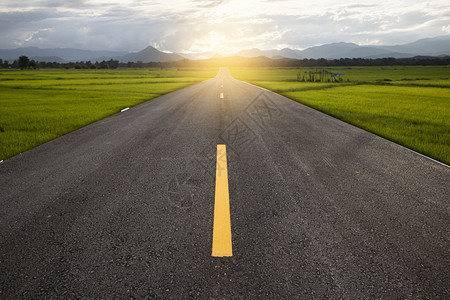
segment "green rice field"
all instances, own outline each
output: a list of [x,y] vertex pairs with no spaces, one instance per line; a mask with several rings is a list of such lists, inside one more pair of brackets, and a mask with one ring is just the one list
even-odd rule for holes
[[217,69],[139,69],[95,70],[0,70],[0,160],[6,159],[96,121],[116,113],[126,107],[131,107],[167,93],[171,92],[213,77],[217,74]]
[[337,118],[383,137],[449,165],[450,161],[450,68],[445,66],[422,67],[351,67],[321,68],[333,73],[343,73],[343,80],[339,82],[299,82],[306,73],[320,70],[316,69],[243,68],[230,70],[235,78],[266,88]]

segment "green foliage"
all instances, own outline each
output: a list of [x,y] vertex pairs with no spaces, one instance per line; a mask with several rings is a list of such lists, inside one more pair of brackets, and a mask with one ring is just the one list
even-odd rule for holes
[[18,62],[18,67],[19,65],[20,69],[24,69],[28,68],[30,60],[29,59],[27,56],[20,56]]
[[121,69],[117,70],[28,70],[24,71],[14,70],[0,70],[0,161],[32,148],[98,120],[119,112],[123,107],[131,107],[159,96],[212,77],[217,74],[217,69],[201,69],[197,70],[187,69],[178,70],[174,69],[156,69],[126,70]]
[[234,77],[274,91],[292,99],[371,132],[443,162],[450,165],[450,67],[358,67],[356,68],[330,68],[330,71],[341,73],[351,81],[339,83],[297,82],[299,72],[309,72],[310,69],[237,69],[231,70]]

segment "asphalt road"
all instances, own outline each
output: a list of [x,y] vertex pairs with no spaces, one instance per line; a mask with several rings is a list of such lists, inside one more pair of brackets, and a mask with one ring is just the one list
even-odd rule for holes
[[[285,299],[450,298],[450,209],[450,168],[419,155],[395,144],[278,95],[233,79],[225,68],[215,78],[139,105],[0,163],[0,299],[31,298],[67,298],[252,299]],[[211,257],[215,188],[216,146],[226,144],[233,257]]]

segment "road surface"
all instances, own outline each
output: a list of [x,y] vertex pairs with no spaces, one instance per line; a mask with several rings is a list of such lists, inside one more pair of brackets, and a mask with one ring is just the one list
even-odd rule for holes
[[[450,233],[450,168],[419,155],[393,143],[268,91],[233,79],[227,69],[221,69],[215,78],[155,99],[100,121],[0,163],[0,299],[28,298],[181,299],[285,299],[450,298]],[[212,257],[216,175],[219,162],[217,145],[225,145],[227,166],[229,218],[231,222],[232,256]]]

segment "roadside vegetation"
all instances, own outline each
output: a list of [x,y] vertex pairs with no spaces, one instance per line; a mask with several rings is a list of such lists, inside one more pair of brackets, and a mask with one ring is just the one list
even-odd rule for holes
[[118,112],[125,107],[131,107],[162,95],[210,78],[216,75],[217,69],[144,69],[90,70],[0,70],[0,160],[4,160],[46,142]]
[[[433,66],[395,67],[365,67],[303,68],[237,68],[229,70],[235,78],[266,88],[335,117],[450,165],[450,68],[446,66]],[[343,74],[332,79],[330,74]]]

